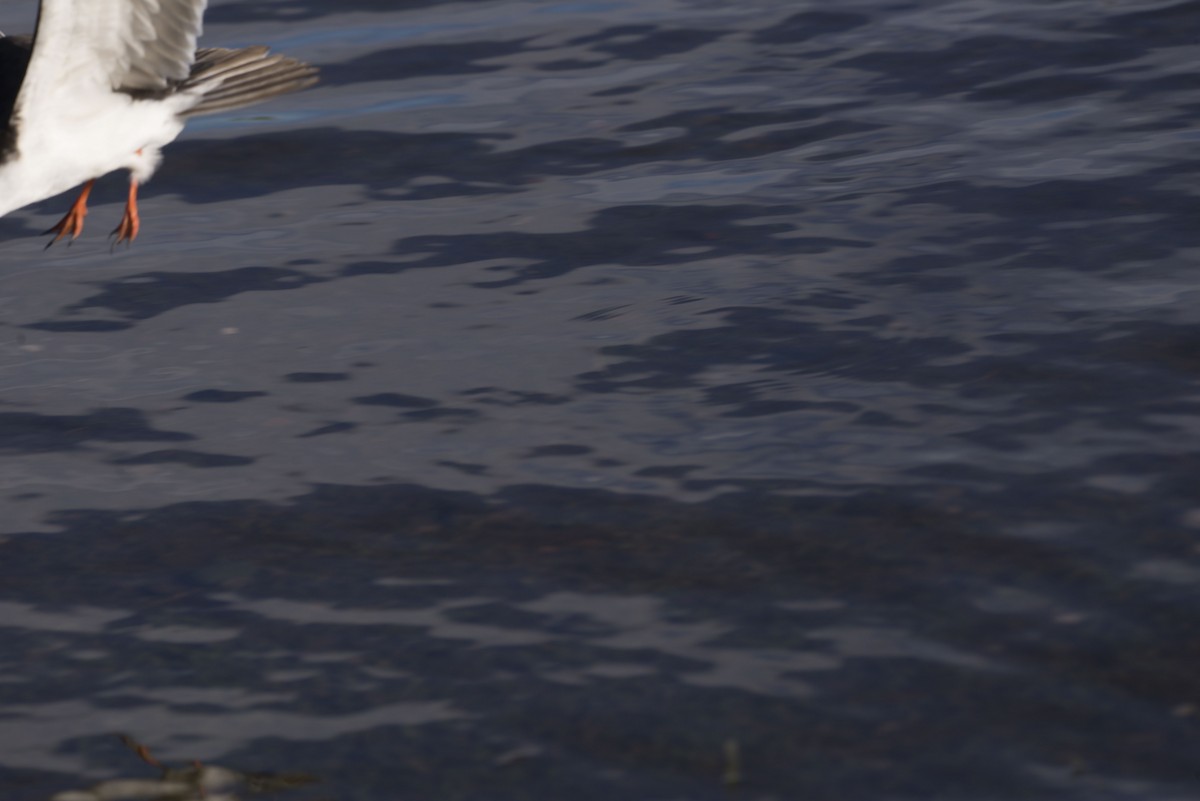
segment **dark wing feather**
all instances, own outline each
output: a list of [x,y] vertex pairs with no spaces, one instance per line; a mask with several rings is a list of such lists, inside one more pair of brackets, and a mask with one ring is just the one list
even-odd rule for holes
[[16,128],[11,119],[16,100],[29,63],[32,40],[30,36],[0,36],[0,162],[6,160],[15,149]]

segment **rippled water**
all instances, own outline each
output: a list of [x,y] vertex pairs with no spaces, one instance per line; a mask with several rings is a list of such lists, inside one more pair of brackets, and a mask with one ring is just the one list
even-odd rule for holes
[[[104,233],[118,219],[124,177],[102,182],[84,239],[43,253],[41,236],[69,201],[62,197],[0,220],[0,662],[0,795],[30,801],[113,777],[155,777],[113,734],[132,734],[165,762],[201,760],[244,770],[313,772],[325,781],[282,797],[300,799],[898,799],[1186,799],[1200,796],[1200,290],[1197,285],[1200,1],[855,0],[839,3],[685,0],[249,0],[212,4],[206,44],[265,43],[321,66],[322,85],[263,107],[196,121],[144,193],[143,233],[134,249],[110,255]],[[33,19],[32,2],[0,2],[0,28]]]

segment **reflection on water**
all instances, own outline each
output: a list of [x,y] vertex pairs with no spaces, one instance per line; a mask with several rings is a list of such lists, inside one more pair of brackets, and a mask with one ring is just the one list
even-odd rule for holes
[[[780,2],[481,0],[227,0],[208,13],[211,43],[267,42],[322,67],[323,86],[189,129],[144,193],[144,232],[134,250],[112,256],[101,240],[43,254],[37,236],[62,209],[54,202],[0,219],[0,766],[4,799],[196,797],[206,771],[231,770],[204,797],[278,790],[262,777],[274,769],[322,776],[328,785],[296,788],[294,798],[727,798],[981,798],[1195,798],[1200,490],[1195,133],[1200,91],[1190,74],[1200,2],[852,1],[824,10]],[[170,768],[164,777],[134,779],[116,731],[136,732]],[[123,202],[118,179],[96,186],[96,205]]]

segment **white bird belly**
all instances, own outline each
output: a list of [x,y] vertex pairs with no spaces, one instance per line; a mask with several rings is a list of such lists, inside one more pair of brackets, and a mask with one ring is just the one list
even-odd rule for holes
[[79,183],[119,169],[130,169],[138,182],[148,181],[158,165],[160,149],[178,136],[184,126],[171,103],[158,100],[136,100],[124,94],[114,93],[98,97],[94,103],[75,103],[70,110],[60,110],[54,131],[39,132],[43,136],[32,136],[32,148],[39,152],[27,154],[41,163],[59,163],[63,172],[71,173],[72,183]]
[[39,116],[31,129],[21,131],[18,153],[0,168],[0,189],[6,190],[0,201],[0,213],[59,194],[94,178],[122,169],[130,170],[132,179],[142,184],[152,176],[161,160],[160,149],[178,136],[184,126],[170,97],[162,100],[136,100],[125,94],[108,92],[89,98],[75,96],[70,104],[59,103],[52,114]]

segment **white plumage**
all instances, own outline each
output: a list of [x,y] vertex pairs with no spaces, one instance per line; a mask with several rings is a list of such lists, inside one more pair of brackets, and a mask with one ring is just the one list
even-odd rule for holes
[[[23,53],[29,57],[16,97],[0,98],[13,109],[0,133],[0,216],[83,183],[82,194],[65,218],[47,233],[74,238],[80,233],[93,180],[120,168],[130,172],[130,193],[122,223],[113,232],[119,242],[131,242],[138,234],[137,187],[150,178],[159,164],[161,148],[178,137],[188,116],[240,107],[315,83],[314,68],[290,58],[269,55],[266,48],[196,50],[207,0],[42,0],[31,53],[25,40],[7,39],[3,70],[20,69]],[[16,85],[9,74],[4,86]]]

